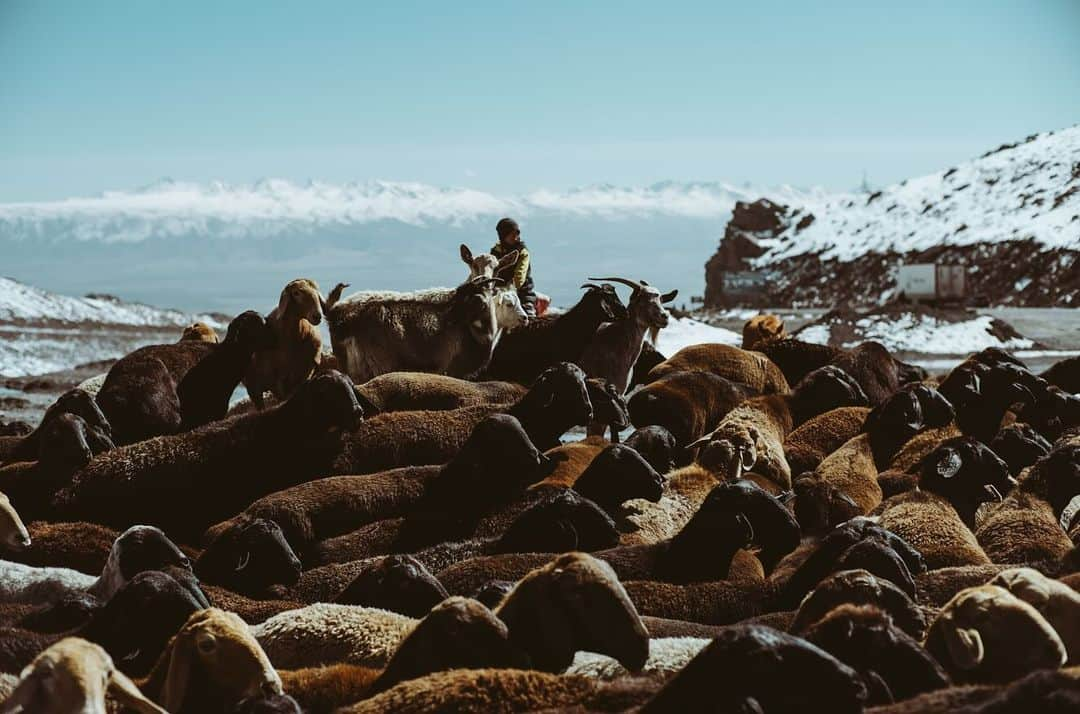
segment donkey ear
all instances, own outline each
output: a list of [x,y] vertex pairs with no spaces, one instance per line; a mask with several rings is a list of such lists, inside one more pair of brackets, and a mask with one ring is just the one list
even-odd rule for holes
[[672,301],[676,298],[678,294],[678,290],[676,289],[661,295],[660,299],[662,303],[668,303]]
[[473,260],[473,256],[470,250],[466,244],[460,244],[460,254],[462,261],[471,266]]

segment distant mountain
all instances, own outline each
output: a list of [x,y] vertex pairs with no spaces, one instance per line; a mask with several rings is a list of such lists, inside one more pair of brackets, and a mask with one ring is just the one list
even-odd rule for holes
[[995,304],[1080,306],[1080,130],[1080,126],[1031,136],[1017,143],[1001,146],[972,161],[877,191],[852,194],[808,194],[791,201],[766,193],[765,200],[738,205],[707,271],[706,303],[718,306],[734,302],[722,289],[723,273],[746,270],[771,271],[766,288],[775,304],[829,305],[846,302],[881,303],[895,296],[895,270],[900,263],[933,262],[966,265],[970,293]]
[[[518,217],[533,255],[537,287],[563,305],[576,301],[580,285],[590,274],[620,274],[680,290],[682,302],[705,288],[700,259],[711,250],[735,202],[757,196],[760,190],[717,183],[660,183],[638,189],[603,185],[519,195],[499,195],[468,189],[380,181],[342,184],[265,180],[249,185],[179,183],[166,179],[134,191],[110,191],[96,197],[45,202],[0,204],[0,251],[4,256],[3,272],[59,292],[107,291],[146,302],[234,312],[249,308],[269,310],[285,282],[300,275],[314,278],[326,288],[342,280],[358,289],[410,289],[458,283],[465,275],[456,246],[464,241],[475,251],[488,250],[494,241],[494,223],[505,214]],[[787,200],[804,199],[804,193],[783,187],[770,193]]]

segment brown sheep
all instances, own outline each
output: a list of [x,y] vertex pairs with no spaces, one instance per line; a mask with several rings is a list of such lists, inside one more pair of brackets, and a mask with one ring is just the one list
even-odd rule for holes
[[790,391],[788,382],[779,368],[761,353],[721,344],[709,343],[688,346],[680,350],[650,371],[648,377],[649,383],[678,372],[691,371],[708,372],[745,385],[762,394],[784,394]]
[[930,570],[952,566],[989,564],[990,560],[979,544],[974,535],[961,519],[956,510],[949,502],[937,494],[925,491],[913,491],[892,497],[883,503],[879,521],[882,526],[907,540],[921,552]]
[[[869,514],[882,502],[883,493],[877,479],[878,474],[870,441],[870,435],[864,433],[854,437],[824,458],[811,474],[797,478],[794,483],[796,494],[796,513],[803,528],[809,532],[818,532],[854,516]],[[810,494],[820,490],[830,493],[830,497],[848,501],[856,507],[841,507],[843,515],[839,517],[831,513],[832,507],[810,507],[818,499]]]
[[760,314],[749,319],[744,325],[742,332],[742,350],[753,350],[761,343],[774,339],[781,339],[787,336],[783,320],[775,314]]
[[219,343],[219,338],[216,331],[208,325],[202,322],[196,322],[184,328],[179,341],[198,341],[212,343]]
[[860,432],[870,408],[866,407],[840,407],[820,414],[808,420],[792,431],[784,441],[784,452],[792,473],[797,475],[814,470],[823,459]]
[[47,409],[39,425],[27,434],[20,436],[0,436],[0,464],[32,461],[38,459],[41,451],[41,438],[55,419],[65,414],[77,415],[90,427],[111,439],[113,429],[92,395],[83,389],[75,388],[64,393]]
[[671,374],[651,382],[635,392],[628,402],[631,421],[638,429],[650,426],[661,426],[673,435],[678,446],[685,447],[709,431],[734,408],[743,401],[759,393],[745,385],[708,372],[685,371]]
[[513,382],[473,382],[449,376],[418,372],[391,372],[380,375],[357,387],[358,398],[369,416],[384,412],[403,411],[433,411],[454,409],[482,404],[502,404],[515,402],[527,392],[527,387]]
[[243,382],[252,401],[260,409],[264,407],[263,394],[268,391],[279,401],[287,399],[299,384],[307,380],[318,366],[322,352],[322,342],[318,326],[322,320],[322,299],[317,284],[309,279],[296,279],[288,283],[281,292],[278,305],[266,316],[266,322],[274,336],[273,344],[253,354]]

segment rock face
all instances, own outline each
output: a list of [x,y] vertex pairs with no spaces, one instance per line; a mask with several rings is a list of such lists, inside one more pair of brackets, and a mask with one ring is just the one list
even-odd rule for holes
[[721,307],[748,302],[748,296],[742,293],[732,294],[725,290],[724,274],[741,273],[752,269],[750,261],[763,255],[767,250],[759,243],[763,240],[775,238],[790,226],[792,212],[790,208],[763,198],[751,203],[737,202],[718,249],[706,264],[706,285],[704,303],[706,307]]

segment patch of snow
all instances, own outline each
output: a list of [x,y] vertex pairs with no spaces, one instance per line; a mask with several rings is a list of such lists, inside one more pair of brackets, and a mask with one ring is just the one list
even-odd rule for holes
[[[998,347],[1012,351],[1030,348],[1035,344],[1032,340],[1025,338],[1000,339],[991,333],[992,316],[980,315],[970,320],[959,322],[946,322],[930,316],[907,313],[897,316],[874,315],[860,319],[853,324],[861,339],[841,345],[847,349],[865,341],[877,341],[893,352],[914,352],[928,354],[968,354],[989,347]],[[828,325],[813,325],[798,333],[799,339],[820,344],[828,344],[831,332]]]
[[821,324],[811,325],[798,332],[798,338],[807,342],[818,344],[828,344],[830,339],[830,329],[827,325]]
[[179,337],[179,330],[174,335],[139,332],[120,332],[97,328],[79,331],[63,330],[40,330],[26,332],[20,328],[0,327],[0,375],[10,377],[44,374],[71,368],[77,365],[107,359],[117,358],[133,350],[146,345],[174,341]]
[[1023,290],[1031,284],[1032,280],[1031,278],[1026,276],[1014,282],[1014,291],[1019,292]]
[[656,348],[665,356],[670,356],[682,348],[692,345],[708,343],[719,343],[737,346],[741,344],[742,339],[741,335],[725,328],[715,327],[691,318],[673,318],[668,326],[659,332]]

